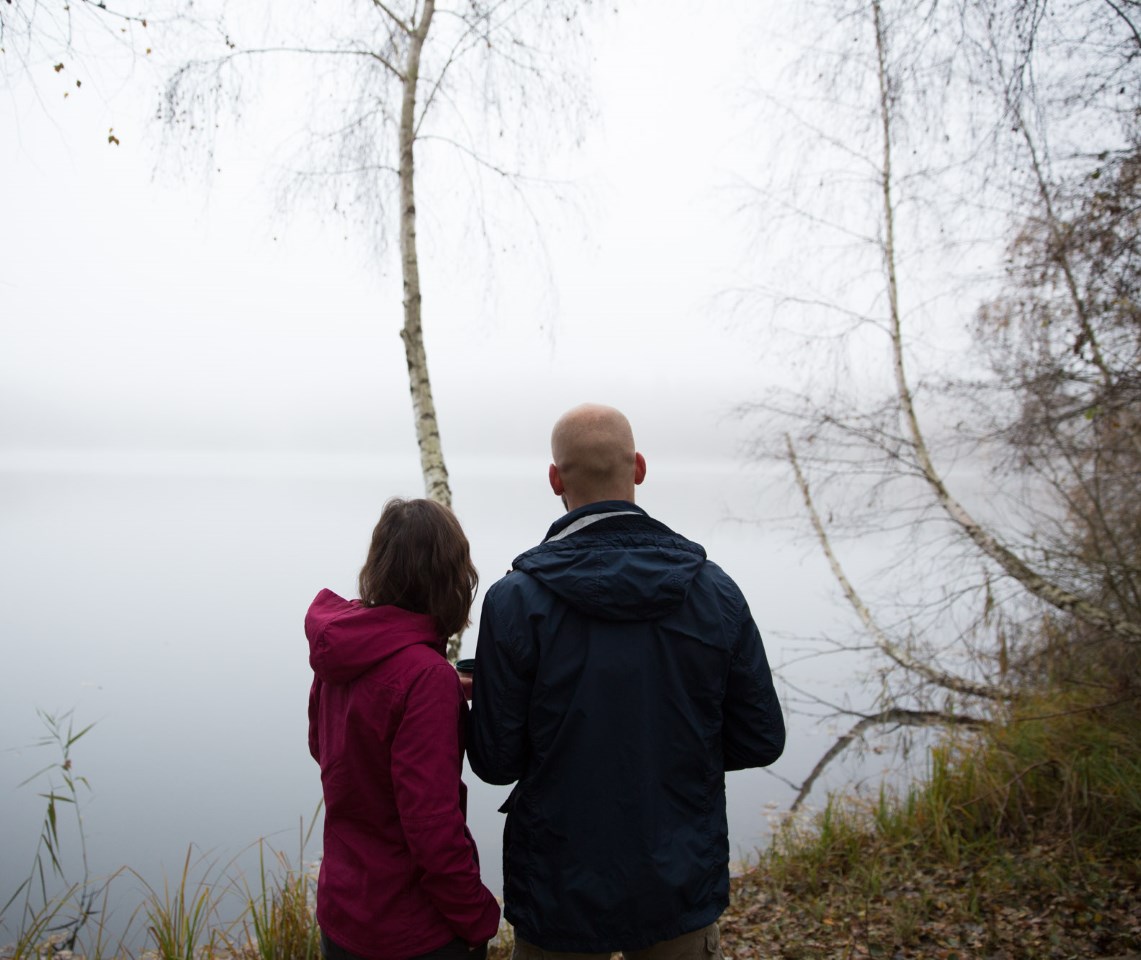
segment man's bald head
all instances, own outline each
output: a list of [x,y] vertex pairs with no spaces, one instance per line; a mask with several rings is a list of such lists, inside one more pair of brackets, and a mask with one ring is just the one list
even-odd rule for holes
[[549,468],[549,478],[553,491],[561,497],[568,510],[590,503],[606,500],[634,500],[634,487],[645,479],[645,459],[636,451],[631,427],[626,417],[615,408],[596,404],[583,404],[565,413],[555,424],[551,438],[553,464]]

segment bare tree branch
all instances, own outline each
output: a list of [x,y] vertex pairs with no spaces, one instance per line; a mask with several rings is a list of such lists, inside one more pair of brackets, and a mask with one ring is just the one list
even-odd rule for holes
[[1130,31],[1139,48],[1141,48],[1141,33],[1136,25],[1120,7],[1112,0],[1103,0],[1125,24]]
[[413,23],[405,21],[393,11],[381,0],[373,0],[374,5],[379,9],[400,29],[406,34],[410,36],[414,33],[414,28]]
[[981,729],[991,722],[981,718],[934,711],[914,711],[894,707],[874,714],[864,716],[845,734],[838,738],[831,748],[822,756],[801,786],[793,802],[789,808],[789,812],[796,812],[808,796],[816,782],[831,762],[841,754],[859,737],[867,730],[877,726],[912,726],[919,727],[952,726]]
[[832,548],[824,526],[813,502],[809,486],[801,470],[791,438],[785,434],[787,455],[822,550],[835,577],[849,602],[872,637],[877,648],[896,664],[938,687],[960,694],[1000,702],[1008,701],[1014,693],[1004,684],[983,684],[936,670],[892,641],[876,622],[867,606],[861,599],[844,572]]

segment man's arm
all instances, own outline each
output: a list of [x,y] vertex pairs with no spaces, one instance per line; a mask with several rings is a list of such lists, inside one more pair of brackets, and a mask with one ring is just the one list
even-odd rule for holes
[[785,742],[785,726],[760,633],[745,605],[739,627],[739,637],[732,656],[723,710],[723,751],[725,770],[734,770],[770,765],[782,755]]
[[502,581],[488,592],[483,604],[479,629],[468,733],[468,758],[472,771],[483,781],[493,784],[508,784],[519,780],[525,773],[528,753],[527,720],[535,667],[533,650],[520,633],[518,618],[512,618],[504,608],[504,585]]

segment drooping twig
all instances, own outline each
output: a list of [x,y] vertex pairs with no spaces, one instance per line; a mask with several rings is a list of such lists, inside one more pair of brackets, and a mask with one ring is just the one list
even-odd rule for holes
[[839,738],[817,763],[801,786],[788,811],[794,812],[798,810],[827,766],[868,729],[877,726],[915,726],[920,727],[943,726],[957,726],[977,729],[986,726],[988,721],[976,717],[952,714],[936,711],[916,711],[899,708],[891,708],[878,713],[864,716],[846,733]]

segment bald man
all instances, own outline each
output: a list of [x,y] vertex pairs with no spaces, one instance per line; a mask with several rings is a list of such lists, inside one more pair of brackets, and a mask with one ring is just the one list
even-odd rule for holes
[[504,806],[504,916],[515,926],[515,960],[556,960],[562,954],[607,956],[621,950],[629,960],[706,960],[721,957],[717,919],[729,902],[728,845],[724,772],[773,763],[784,749],[784,725],[760,635],[740,589],[694,542],[685,539],[635,506],[635,488],[645,480],[646,466],[626,417],[611,407],[588,403],[565,413],[553,427],[548,482],[567,510],[539,545],[516,557],[511,571],[489,589],[481,614],[467,752],[473,773],[491,784],[516,784]]
[[612,500],[634,502],[635,486],[643,482],[646,471],[645,459],[635,449],[632,430],[625,416],[613,408],[594,404],[586,404],[569,411],[558,420],[552,432],[551,444],[553,461],[548,470],[549,483],[569,512],[585,504]]

